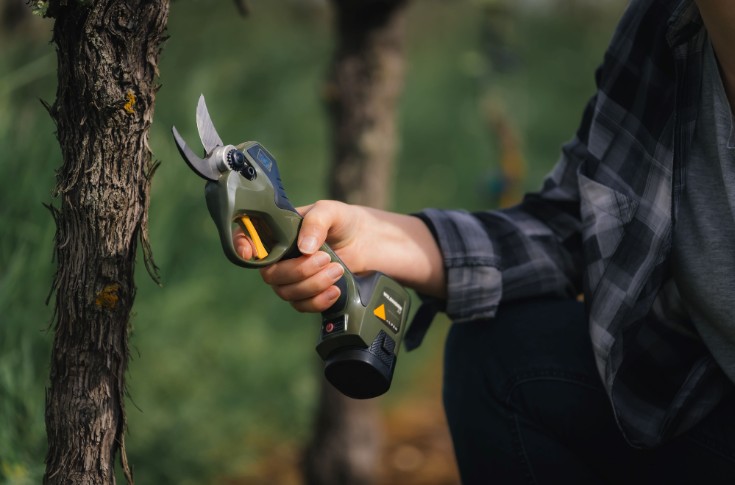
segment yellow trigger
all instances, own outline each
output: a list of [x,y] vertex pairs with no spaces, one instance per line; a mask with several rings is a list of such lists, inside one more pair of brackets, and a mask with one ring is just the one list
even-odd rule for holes
[[243,224],[255,247],[255,255],[257,259],[262,259],[268,256],[268,252],[265,248],[249,216],[245,215],[240,218],[240,219]]

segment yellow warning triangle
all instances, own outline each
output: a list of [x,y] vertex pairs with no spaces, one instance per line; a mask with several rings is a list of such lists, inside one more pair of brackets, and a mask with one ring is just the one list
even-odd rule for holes
[[375,308],[373,312],[375,316],[384,321],[386,320],[385,305],[381,304],[379,307]]

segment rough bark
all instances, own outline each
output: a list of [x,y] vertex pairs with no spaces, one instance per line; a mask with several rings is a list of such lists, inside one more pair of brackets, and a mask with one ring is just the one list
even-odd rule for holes
[[128,360],[128,326],[135,293],[133,277],[137,244],[140,239],[149,271],[156,278],[147,241],[147,215],[150,181],[154,168],[147,137],[153,115],[158,61],[168,15],[168,0],[51,0],[47,15],[55,19],[53,37],[58,56],[58,84],[55,103],[48,108],[56,124],[63,161],[58,173],[55,194],[58,207],[50,207],[57,226],[54,251],[57,268],[52,290],[55,294],[54,335],[46,413],[48,444],[44,484],[115,484],[114,467],[118,452],[128,483],[133,481],[125,452],[125,376]]
[[[393,162],[396,146],[396,107],[403,84],[403,27],[406,1],[386,0],[369,1],[349,0],[334,0],[336,15],[337,48],[325,90],[326,103],[331,120],[333,152],[329,184],[331,197],[338,200],[381,208],[387,205],[392,186]],[[308,449],[305,462],[307,483],[317,485],[366,485],[376,482],[381,439],[377,405],[375,401],[360,401],[346,398],[323,380],[313,440]]]

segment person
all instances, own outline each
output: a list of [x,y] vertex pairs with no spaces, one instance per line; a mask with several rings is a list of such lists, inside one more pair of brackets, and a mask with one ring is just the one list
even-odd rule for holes
[[[633,0],[625,10],[596,75],[597,90],[585,109],[576,137],[563,146],[560,158],[539,192],[527,194],[519,205],[508,209],[471,213],[455,210],[427,209],[418,214],[406,215],[324,200],[300,209],[304,218],[297,245],[304,255],[260,270],[263,280],[301,312],[320,312],[334,303],[340,292],[333,284],[343,271],[317,248],[326,240],[354,273],[378,269],[417,291],[429,307],[446,312],[453,321],[446,343],[443,398],[462,483],[735,483],[735,306],[731,304],[735,271],[735,145],[732,115],[735,98],[735,4],[730,0]],[[236,245],[244,258],[252,255],[248,239],[240,234]]]

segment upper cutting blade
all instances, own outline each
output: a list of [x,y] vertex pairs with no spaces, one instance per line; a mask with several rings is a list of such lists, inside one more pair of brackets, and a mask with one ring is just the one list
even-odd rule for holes
[[205,156],[209,156],[216,147],[224,145],[214,126],[207,109],[206,103],[203,95],[200,95],[196,112],[196,123],[201,141],[206,153]]

